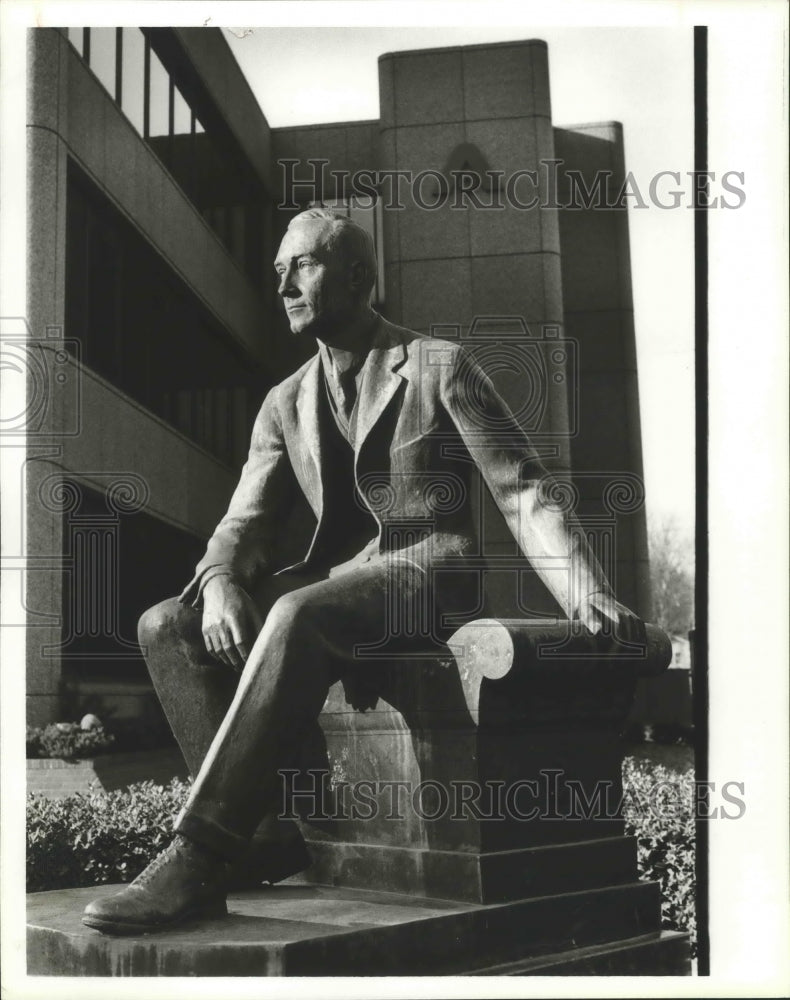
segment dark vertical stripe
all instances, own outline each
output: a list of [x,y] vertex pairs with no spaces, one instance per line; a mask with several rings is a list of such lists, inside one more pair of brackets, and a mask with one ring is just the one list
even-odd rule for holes
[[123,46],[123,28],[116,28],[116,49],[115,68],[116,72],[115,85],[115,99],[119,106],[122,104],[122,68]]
[[67,639],[83,635],[85,630],[84,613],[84,602],[82,590],[84,583],[84,538],[82,532],[72,532],[72,542],[74,555],[71,588],[73,597],[72,602],[71,619],[67,633]]
[[150,43],[147,37],[145,40],[144,55],[144,113],[143,134],[145,139],[150,138]]
[[[695,356],[696,406],[696,540],[695,629],[693,639],[693,704],[696,780],[707,783],[709,774],[708,615],[708,515],[707,511],[708,469],[708,229],[706,184],[704,197],[696,202],[695,215]],[[709,827],[705,817],[709,804],[707,793],[700,803],[699,817],[696,822],[696,908],[698,943],[698,975],[710,975],[709,910]],[[707,135],[708,115],[707,72],[707,26],[694,26],[695,172],[706,172],[708,165]]]
[[83,58],[90,66],[90,28],[83,28]]
[[119,587],[119,575],[117,571],[118,562],[116,548],[116,535],[120,528],[120,522],[104,533],[102,558],[103,562],[101,575],[100,579],[104,597],[103,612],[103,634],[114,638],[123,643],[120,633],[119,618],[117,610]]
[[100,536],[97,530],[93,529],[86,532],[87,540],[85,574],[86,606],[88,626],[88,635],[92,638],[96,638],[101,633],[101,625],[99,619],[100,605],[99,601],[100,547]]

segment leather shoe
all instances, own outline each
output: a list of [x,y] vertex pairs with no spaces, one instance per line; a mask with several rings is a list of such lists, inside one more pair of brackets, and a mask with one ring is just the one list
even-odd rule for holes
[[112,896],[94,901],[85,908],[82,923],[105,934],[118,935],[144,934],[165,930],[189,920],[227,915],[226,895],[230,865],[219,856],[184,837],[177,834],[169,847],[159,854],[134,881]]

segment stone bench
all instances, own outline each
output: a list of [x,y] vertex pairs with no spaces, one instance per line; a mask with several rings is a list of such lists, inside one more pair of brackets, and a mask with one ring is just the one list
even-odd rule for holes
[[315,861],[306,877],[314,882],[477,902],[499,902],[532,894],[609,885],[636,877],[634,841],[623,836],[620,732],[631,708],[637,677],[661,673],[671,661],[671,642],[661,630],[648,624],[644,644],[627,648],[606,638],[571,633],[569,625],[488,619],[465,624],[450,640],[448,658],[398,662],[384,668],[375,709],[360,713],[347,705],[342,684],[333,686],[320,719],[331,767],[321,787],[321,811],[313,807],[319,776],[297,790],[293,810],[308,803],[313,815],[302,827]]

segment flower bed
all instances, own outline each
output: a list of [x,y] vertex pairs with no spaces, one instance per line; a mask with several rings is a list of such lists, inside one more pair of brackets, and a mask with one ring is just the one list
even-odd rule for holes
[[157,736],[135,722],[132,728],[116,724],[114,732],[107,731],[97,716],[87,713],[80,722],[56,722],[43,727],[26,727],[27,792],[60,799],[76,793],[87,793],[92,788],[108,791],[115,791],[146,780],[167,784],[173,777],[186,778],[187,772],[181,753],[175,746],[149,741]]
[[114,742],[114,736],[107,732],[95,716],[86,716],[81,723],[65,722],[52,723],[44,727],[26,727],[26,755],[28,759],[55,759],[68,760],[92,757],[110,750]]

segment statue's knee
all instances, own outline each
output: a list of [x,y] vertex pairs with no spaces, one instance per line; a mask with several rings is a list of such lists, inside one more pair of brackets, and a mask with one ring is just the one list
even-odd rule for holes
[[298,590],[281,595],[271,607],[267,617],[267,627],[278,632],[303,632],[310,629],[313,617],[313,608],[310,602]]
[[144,652],[151,649],[166,646],[188,637],[195,629],[196,614],[194,610],[180,603],[177,599],[173,598],[162,602],[150,608],[143,613],[138,622],[138,640]]

